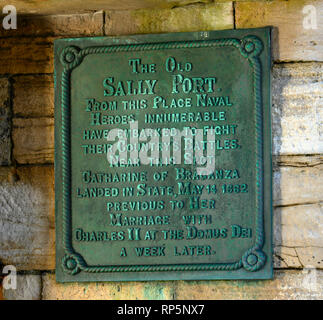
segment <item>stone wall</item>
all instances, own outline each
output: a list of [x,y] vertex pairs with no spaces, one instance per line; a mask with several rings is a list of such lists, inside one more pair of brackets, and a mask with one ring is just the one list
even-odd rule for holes
[[[129,10],[110,10],[102,6],[103,10],[89,13],[78,13],[39,15],[19,15],[23,1],[16,1],[18,10],[18,29],[6,31],[0,27],[0,220],[0,260],[2,265],[12,264],[18,268],[17,290],[2,290],[5,299],[253,299],[323,299],[323,213],[322,209],[323,189],[323,22],[318,19],[323,16],[323,1],[218,1],[177,1],[173,6],[165,6],[162,1],[155,1],[155,8],[139,7],[137,1],[129,1]],[[272,115],[273,149],[274,238],[274,280],[266,281],[175,281],[68,284],[56,284],[55,277],[54,171],[53,62],[53,40],[62,37],[102,36],[151,33],[194,31],[257,27],[273,25]],[[316,11],[317,29],[305,29],[303,7],[311,4]]]

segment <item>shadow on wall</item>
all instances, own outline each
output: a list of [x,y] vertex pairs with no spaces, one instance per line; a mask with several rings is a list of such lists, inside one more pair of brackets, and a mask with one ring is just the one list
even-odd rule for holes
[[18,15],[17,20],[17,29],[6,30],[0,27],[0,74],[30,74],[53,73],[53,42],[55,38],[93,36],[103,36],[103,12],[98,12],[93,14],[79,14],[76,18],[72,15],[43,16],[25,15]]
[[[273,226],[272,230],[273,234],[272,238],[273,240],[273,259],[275,263],[275,257],[277,258],[281,256],[281,246],[278,246],[277,242],[281,243],[282,235],[281,219],[281,215],[277,215],[274,204],[275,198],[274,200],[275,194],[280,200],[282,196],[281,187],[281,175],[278,175],[274,181],[274,173],[278,166],[278,155],[274,154],[274,150],[278,150],[279,155],[282,143],[282,127],[281,122],[282,112],[283,90],[283,86],[279,85],[277,79],[277,75],[272,59],[271,78],[271,101],[272,105],[271,108],[272,119],[271,117],[272,137],[272,160],[273,162],[272,167],[273,181],[272,188],[276,189],[272,191],[273,199],[273,216],[272,218],[273,222]],[[279,30],[277,27],[273,27],[271,34],[271,56],[274,60],[274,52],[279,55]]]

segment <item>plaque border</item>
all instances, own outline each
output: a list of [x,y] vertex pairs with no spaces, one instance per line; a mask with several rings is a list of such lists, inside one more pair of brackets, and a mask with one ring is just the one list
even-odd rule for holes
[[[102,46],[92,46],[81,49],[76,46],[68,46],[63,49],[60,55],[60,61],[64,68],[61,79],[61,139],[61,154],[57,156],[62,160],[62,175],[63,199],[62,204],[63,246],[65,253],[61,262],[62,269],[68,274],[75,275],[81,271],[92,273],[135,272],[194,271],[233,271],[242,268],[251,272],[259,271],[266,264],[266,255],[263,251],[264,239],[264,182],[263,143],[263,125],[262,72],[261,63],[259,56],[263,49],[263,42],[255,35],[247,35],[240,40],[236,38],[229,38],[193,41],[176,41],[136,44],[129,44]],[[253,70],[253,88],[255,112],[256,170],[256,184],[257,188],[256,195],[256,240],[254,245],[244,253],[238,262],[226,263],[178,264],[140,265],[89,266],[81,255],[73,250],[71,235],[72,226],[71,217],[71,175],[70,132],[70,76],[72,71],[83,61],[84,57],[90,54],[103,54],[115,52],[136,51],[148,51],[169,49],[218,47],[231,46],[239,50],[240,54],[247,59]]]

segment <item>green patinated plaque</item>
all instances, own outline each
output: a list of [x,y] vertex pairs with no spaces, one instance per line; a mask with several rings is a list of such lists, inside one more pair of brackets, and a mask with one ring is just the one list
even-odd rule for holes
[[56,281],[107,281],[205,279],[272,279],[272,224],[270,94],[270,28],[254,29],[114,37],[66,39],[55,40],[55,175],[56,233]]

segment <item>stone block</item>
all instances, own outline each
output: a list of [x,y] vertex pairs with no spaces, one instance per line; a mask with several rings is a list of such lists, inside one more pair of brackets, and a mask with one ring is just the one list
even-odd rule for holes
[[57,36],[61,37],[68,36],[103,36],[103,20],[104,14],[102,10],[94,13],[70,14],[35,15],[34,14],[24,15],[18,15],[17,22],[17,29],[11,29],[7,30],[3,28],[0,29],[0,37],[10,37],[12,36],[19,37],[33,36],[31,37],[46,36]]
[[312,167],[279,166],[275,168],[273,174],[273,193],[274,205],[278,206],[292,205],[323,202],[323,187],[322,183],[316,183],[319,181],[323,181],[323,163]]
[[322,232],[323,228],[323,217],[322,204],[318,203],[319,204],[308,204],[275,208],[274,217],[275,244],[290,247],[321,247],[323,242],[323,236]]
[[280,246],[275,246],[274,249],[274,256],[273,254],[274,262],[274,268],[276,269],[285,268],[283,269],[289,268],[293,268],[293,269],[297,268],[300,269],[303,267],[300,261],[295,248],[286,247]]
[[21,74],[44,73],[53,73],[53,37],[9,37],[7,38],[0,38],[0,74]]
[[13,265],[20,270],[47,270],[55,268],[55,237],[54,198],[54,170],[52,166],[43,166],[39,167],[27,166],[16,169],[12,168],[3,168],[0,171],[0,210],[1,214],[0,221],[0,261],[5,265]]
[[107,11],[105,21],[105,31],[106,35],[121,35],[138,34],[155,33],[178,32],[206,31],[213,30],[229,29],[233,28],[233,13],[232,2],[222,3],[201,4],[179,7],[175,7],[172,9],[147,9],[128,11]]
[[12,0],[10,3],[16,7],[17,11],[21,13],[34,14],[65,13],[82,12],[86,12],[100,10],[133,10],[143,8],[169,8],[189,5],[193,3],[210,3],[214,0],[141,0],[92,0],[88,2],[80,1],[67,1],[47,0],[46,1],[40,0],[29,1],[21,0]]
[[273,143],[273,155],[292,155],[319,154],[323,154],[323,107],[323,99],[322,95],[323,87],[323,63],[290,63],[275,65],[273,69],[272,90],[272,121]]
[[11,132],[11,121],[10,98],[10,86],[9,82],[7,78],[0,78],[0,165],[9,165],[11,161],[11,140],[10,136]]
[[14,116],[29,117],[54,117],[54,83],[52,75],[23,75],[21,76],[15,76],[13,88],[14,88],[13,109]]
[[322,269],[323,259],[323,237],[322,233],[323,227],[323,216],[322,203],[316,204],[309,204],[281,207],[276,208],[274,212],[274,239],[276,263],[276,267],[308,267],[308,266]]
[[43,274],[43,288],[42,295],[44,300],[170,300],[174,298],[175,282],[173,281],[136,282],[113,282],[91,283],[57,283],[55,279],[55,274]]
[[54,155],[54,118],[33,118],[27,119],[13,118],[13,134],[12,136],[14,145],[13,152],[13,156],[16,161],[23,164],[36,163],[53,163]]
[[319,0],[300,0],[296,1],[277,1],[237,2],[235,8],[236,28],[253,28],[267,26],[273,26],[273,57],[275,61],[323,61],[323,22],[321,18],[323,14],[323,3]]

